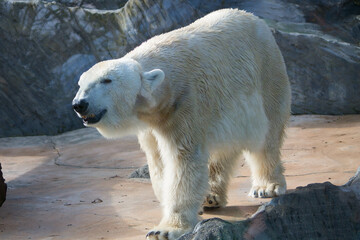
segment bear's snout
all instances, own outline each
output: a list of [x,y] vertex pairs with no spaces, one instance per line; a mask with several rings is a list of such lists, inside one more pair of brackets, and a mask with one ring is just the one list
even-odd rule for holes
[[72,106],[75,111],[80,114],[82,114],[86,113],[86,112],[88,108],[89,103],[86,100],[82,99],[80,100],[74,99],[72,103]]

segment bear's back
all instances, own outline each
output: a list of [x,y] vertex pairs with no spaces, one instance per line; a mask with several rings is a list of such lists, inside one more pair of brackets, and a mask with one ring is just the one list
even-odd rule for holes
[[264,22],[255,16],[242,10],[232,9],[223,9],[211,13],[189,25],[173,31],[155,36],[143,43],[125,56],[137,60],[142,66],[144,71],[148,71],[156,67],[173,73],[182,69],[189,69],[200,68],[210,70],[229,61],[231,67],[242,66],[250,66],[263,65],[262,58],[270,53],[262,53],[263,49],[270,48],[277,47],[270,31]]
[[[132,58],[139,62],[145,72],[157,68],[164,70],[166,80],[171,82],[172,97],[176,98],[179,93],[187,92],[192,95],[193,103],[197,102],[201,106],[207,105],[215,115],[221,115],[224,111],[231,111],[250,99],[253,94],[261,94],[267,114],[270,118],[272,109],[276,109],[280,99],[288,99],[290,95],[290,90],[283,58],[272,34],[264,21],[253,15],[244,11],[235,9],[224,9],[213,12],[185,27],[153,37],[129,53],[126,57]],[[198,111],[207,111],[200,106]]]
[[201,42],[203,39],[222,37],[218,35],[233,33],[230,35],[238,35],[239,33],[245,37],[244,35],[251,35],[254,30],[260,32],[260,38],[264,38],[264,34],[263,30],[269,31],[265,23],[257,17],[252,14],[242,10],[234,9],[221,9],[213,12],[184,27],[165,33],[155,36],[143,43],[138,47],[133,50],[131,55],[134,55],[146,52],[147,49],[154,49],[155,47],[168,46],[172,45],[174,47],[182,41],[188,41],[188,40]]

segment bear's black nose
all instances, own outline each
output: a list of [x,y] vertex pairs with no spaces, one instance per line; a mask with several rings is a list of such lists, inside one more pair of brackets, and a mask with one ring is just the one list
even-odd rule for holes
[[73,109],[80,114],[84,114],[87,110],[88,106],[89,105],[87,101],[83,99],[79,100],[81,101],[77,100],[73,100],[72,105]]

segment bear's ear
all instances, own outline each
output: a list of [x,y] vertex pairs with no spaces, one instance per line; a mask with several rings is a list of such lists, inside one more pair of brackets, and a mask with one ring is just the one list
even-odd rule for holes
[[160,85],[163,81],[165,77],[165,76],[164,72],[160,69],[156,69],[146,72],[143,73],[143,83],[145,88],[147,88],[150,93],[151,93],[160,86]]

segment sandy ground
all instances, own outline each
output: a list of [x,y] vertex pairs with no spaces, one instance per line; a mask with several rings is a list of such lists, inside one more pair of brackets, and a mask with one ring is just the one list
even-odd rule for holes
[[[0,160],[8,186],[7,200],[0,209],[0,239],[144,239],[146,232],[160,221],[161,213],[159,203],[153,194],[150,180],[128,179],[129,175],[137,168],[145,164],[146,160],[138,145],[136,138],[133,136],[114,141],[103,140],[94,129],[82,129],[52,137],[46,136],[18,138],[0,138]],[[347,116],[293,116],[287,130],[287,136],[282,151],[288,190],[311,183],[328,181],[337,185],[342,185],[355,173],[360,164],[360,115],[351,115]],[[253,199],[246,196],[251,186],[249,168],[240,160],[230,186],[228,207],[204,213],[203,218],[218,217],[228,220],[240,220],[251,216],[266,199]]]

